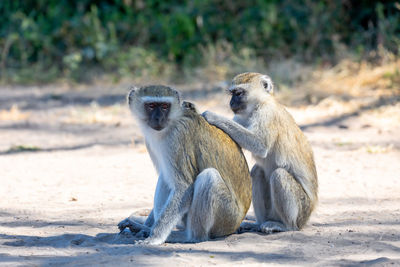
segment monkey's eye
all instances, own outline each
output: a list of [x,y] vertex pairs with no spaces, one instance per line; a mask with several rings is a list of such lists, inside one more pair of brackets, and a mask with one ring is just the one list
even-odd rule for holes
[[154,103],[147,103],[145,104],[147,108],[151,110],[155,108],[156,106],[156,104]]
[[243,95],[243,91],[236,91],[234,92],[235,96],[242,96]]
[[165,110],[169,109],[170,105],[169,103],[162,103],[161,106],[162,109]]

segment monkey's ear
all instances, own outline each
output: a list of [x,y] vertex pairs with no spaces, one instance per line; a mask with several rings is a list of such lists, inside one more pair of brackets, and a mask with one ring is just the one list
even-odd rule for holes
[[135,86],[130,86],[129,89],[130,90],[128,94],[127,95],[127,101],[129,105],[132,103],[134,93],[137,92],[135,91],[139,89]]
[[182,108],[193,111],[197,113],[197,110],[195,104],[192,103],[187,101],[183,101],[182,104]]
[[261,81],[262,85],[267,92],[267,93],[272,94],[273,94],[273,90],[274,86],[272,81],[269,76],[265,75],[264,75],[262,76],[261,77]]
[[176,96],[178,100],[179,103],[181,103],[181,93],[177,91],[174,92],[176,92]]

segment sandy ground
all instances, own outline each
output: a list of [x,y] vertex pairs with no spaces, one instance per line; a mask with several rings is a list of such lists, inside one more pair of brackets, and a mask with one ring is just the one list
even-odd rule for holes
[[[41,266],[45,265],[92,266],[158,265],[171,266],[231,265],[374,266],[400,266],[400,114],[399,96],[382,99],[363,99],[365,106],[347,110],[348,104],[332,98],[314,106],[293,108],[289,110],[303,128],[313,147],[319,176],[319,204],[308,224],[302,231],[280,233],[269,235],[248,232],[196,244],[170,243],[154,247],[135,246],[130,235],[118,235],[117,223],[131,214],[144,215],[151,209],[156,179],[156,174],[143,143],[143,139],[128,112],[124,102],[125,88],[76,89],[45,87],[14,88],[2,87],[0,94],[0,266]],[[203,88],[200,92],[185,90],[184,97],[195,101],[201,111],[208,109],[231,116],[227,108],[227,96],[217,90]],[[252,208],[248,214],[248,219],[254,219]],[[254,163],[249,156],[249,164]]]

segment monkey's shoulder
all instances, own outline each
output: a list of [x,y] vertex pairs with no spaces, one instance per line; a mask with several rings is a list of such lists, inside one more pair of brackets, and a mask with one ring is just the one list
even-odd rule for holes
[[192,138],[199,139],[205,142],[201,142],[204,143],[208,140],[207,143],[212,142],[219,144],[223,144],[228,149],[236,148],[237,144],[223,131],[215,126],[208,123],[204,117],[196,111],[191,109],[187,109],[189,110],[184,110],[184,116],[187,120],[187,126]]

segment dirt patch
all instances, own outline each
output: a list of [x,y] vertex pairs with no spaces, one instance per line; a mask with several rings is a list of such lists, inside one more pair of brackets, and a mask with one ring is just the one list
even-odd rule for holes
[[[132,213],[144,215],[151,209],[156,180],[156,174],[143,144],[143,139],[124,103],[126,88],[91,88],[84,91],[50,87],[41,88],[0,88],[0,212],[0,263],[7,266],[24,265],[162,265],[191,266],[221,264],[229,267],[233,264],[254,265],[368,265],[400,265],[400,115],[399,97],[385,98],[365,96],[348,101],[332,98],[318,104],[290,109],[296,120],[303,128],[314,149],[320,184],[318,208],[303,231],[267,235],[255,233],[236,234],[223,238],[196,244],[169,243],[156,247],[132,246],[133,236],[118,234],[117,223]],[[200,111],[207,109],[230,116],[227,97],[218,87],[184,92],[184,98],[194,100]],[[251,209],[247,219],[254,220],[254,214]],[[249,165],[253,162],[249,156]]]

